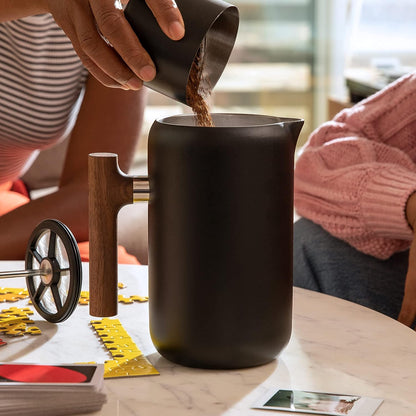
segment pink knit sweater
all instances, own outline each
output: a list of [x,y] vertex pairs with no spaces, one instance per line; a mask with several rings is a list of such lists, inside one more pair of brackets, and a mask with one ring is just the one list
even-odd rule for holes
[[295,207],[298,215],[305,217],[319,224],[331,234],[347,242],[358,250],[382,259],[386,259],[396,252],[408,248],[414,236],[405,218],[405,206],[408,198],[416,189],[416,72],[398,80],[381,91],[356,105],[339,113],[333,120],[326,123],[313,132],[297,160],[295,172]]

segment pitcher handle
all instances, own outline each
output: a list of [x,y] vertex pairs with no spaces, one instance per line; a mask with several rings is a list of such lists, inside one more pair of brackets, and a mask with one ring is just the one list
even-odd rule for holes
[[117,314],[118,292],[117,226],[117,216],[120,209],[125,205],[141,200],[148,200],[148,179],[128,176],[119,169],[117,153],[93,153],[89,155],[88,166],[89,190],[89,279],[90,301],[90,315],[100,317],[113,316]]

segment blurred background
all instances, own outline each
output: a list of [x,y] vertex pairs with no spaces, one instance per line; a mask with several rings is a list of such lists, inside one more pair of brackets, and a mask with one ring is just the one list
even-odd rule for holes
[[[240,9],[240,26],[236,44],[228,64],[210,99],[210,107],[213,112],[224,112],[255,113],[279,116],[305,118],[305,125],[298,145],[303,145],[311,131],[342,109],[377,91],[400,76],[416,68],[416,0],[227,0]],[[136,154],[137,164],[145,159],[148,130],[155,119],[185,112],[190,112],[189,108],[150,90],[145,115],[145,126]]]
[[[240,27],[235,46],[229,62],[210,99],[210,107],[213,112],[253,113],[285,117],[302,118],[306,121],[297,145],[299,150],[314,129],[344,108],[349,107],[379,90],[402,75],[416,69],[416,0],[227,0],[240,8]],[[119,241],[143,263],[147,264],[147,204],[126,205],[119,214]],[[147,138],[149,130],[155,119],[176,114],[192,112],[188,107],[148,89],[148,104],[145,111],[145,122],[130,174],[143,175],[147,174]],[[23,179],[32,190],[32,197],[40,196],[57,186],[65,155],[66,140],[56,148],[43,151]]]

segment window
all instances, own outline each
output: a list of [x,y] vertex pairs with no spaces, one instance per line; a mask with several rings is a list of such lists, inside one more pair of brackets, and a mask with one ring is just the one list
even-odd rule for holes
[[416,66],[416,2],[413,0],[359,0],[358,10],[350,44],[350,66],[359,66],[384,65],[395,65]]

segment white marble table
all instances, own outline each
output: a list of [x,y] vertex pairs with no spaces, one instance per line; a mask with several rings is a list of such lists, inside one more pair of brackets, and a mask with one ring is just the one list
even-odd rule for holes
[[[183,367],[169,362],[157,353],[152,345],[148,331],[148,304],[119,305],[119,313],[117,317],[142,351],[159,371],[161,375],[153,376],[105,380],[105,385],[109,401],[95,416],[179,416],[187,415],[232,416],[239,415],[250,416],[271,415],[270,411],[255,410],[250,408],[254,401],[269,388],[289,388],[377,397],[385,399],[375,416],[416,416],[416,332],[391,319],[365,308],[332,297],[295,288],[294,305],[294,324],[292,337],[288,346],[276,360],[264,366],[248,369],[228,371],[201,370]],[[73,315],[62,324],[50,324],[35,314],[36,324],[43,330],[39,337],[7,338],[8,344],[0,349],[0,361],[31,362],[46,363],[92,361],[102,362],[110,358],[87,323],[93,318],[89,314],[88,306],[78,306]],[[127,285],[123,293],[127,296],[147,293],[147,268],[143,266],[120,266],[119,280]],[[24,279],[9,279],[0,281],[0,287],[24,287]],[[23,262],[0,262],[0,270],[15,270],[23,268]],[[88,275],[88,266],[84,264],[84,275]],[[6,307],[12,304],[2,304]]]

